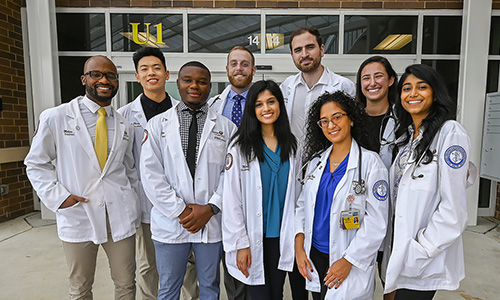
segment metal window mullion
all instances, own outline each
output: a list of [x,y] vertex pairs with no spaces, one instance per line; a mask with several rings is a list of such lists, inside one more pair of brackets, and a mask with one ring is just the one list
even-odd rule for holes
[[422,11],[420,11],[418,15],[417,24],[417,36],[416,55],[416,63],[421,63],[422,59],[422,55],[423,37],[423,26],[424,16]]
[[111,19],[110,15],[111,13],[109,9],[106,9],[105,12],[105,29],[106,49],[106,56],[109,58],[111,58],[112,47],[112,43],[111,30],[112,32],[111,23]]
[[344,53],[344,24],[345,16],[344,12],[340,12],[339,17],[339,37],[338,35],[339,42],[339,47],[338,51],[339,55],[343,55]]
[[188,52],[189,43],[188,34],[188,13],[186,9],[182,14],[183,18],[183,52],[181,53],[187,54]]

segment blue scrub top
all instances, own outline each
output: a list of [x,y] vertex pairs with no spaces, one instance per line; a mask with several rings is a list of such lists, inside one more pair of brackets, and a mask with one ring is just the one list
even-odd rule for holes
[[338,167],[330,174],[330,160],[328,160],[320,181],[316,198],[313,226],[312,245],[318,250],[323,253],[329,254],[330,230],[330,213],[334,195],[337,185],[345,174],[347,167],[349,157],[349,153]]

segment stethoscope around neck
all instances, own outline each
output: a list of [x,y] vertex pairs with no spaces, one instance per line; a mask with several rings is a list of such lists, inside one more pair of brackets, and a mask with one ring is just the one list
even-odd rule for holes
[[[297,181],[303,186],[308,180],[314,180],[315,178],[314,172],[315,172],[317,168],[321,165],[321,160],[317,162],[314,168],[307,174],[305,174],[301,179],[299,174],[303,174],[313,159],[321,156],[320,153],[317,153],[312,156],[312,158],[305,163],[300,169],[297,177]],[[360,145],[358,144],[359,155],[358,160],[358,167],[357,165],[358,173],[358,180],[353,180],[353,189],[356,195],[366,194],[366,187],[365,182],[362,178],[361,174],[362,160],[362,153]]]

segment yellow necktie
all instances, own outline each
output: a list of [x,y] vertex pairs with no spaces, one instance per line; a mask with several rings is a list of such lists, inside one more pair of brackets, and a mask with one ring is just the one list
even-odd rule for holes
[[106,116],[106,112],[104,108],[100,108],[98,111],[99,117],[96,124],[95,147],[95,149],[100,166],[102,172],[105,165],[107,157],[108,143],[107,132],[107,128],[105,116]]

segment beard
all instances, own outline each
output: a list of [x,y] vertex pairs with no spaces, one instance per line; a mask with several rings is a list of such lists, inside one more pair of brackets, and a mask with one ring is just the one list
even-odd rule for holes
[[[117,94],[118,89],[115,87],[111,85],[95,85],[93,86],[85,85],[86,95],[87,93],[88,97],[94,100],[101,102],[107,102],[111,101],[113,97]],[[112,92],[110,96],[100,96],[98,91],[97,88],[99,86],[106,86],[110,88]]]
[[[308,65],[306,66],[301,64],[304,59],[303,59],[298,63],[294,61],[296,67],[301,71],[305,73],[307,73],[315,70],[320,66],[321,62],[321,57],[317,57],[319,58],[312,58],[312,62]],[[308,59],[311,59],[311,57],[308,57]]]
[[251,74],[248,75],[248,76],[242,79],[238,79],[233,75],[228,75],[228,79],[229,79],[231,85],[237,88],[243,88],[247,87],[251,84],[253,79],[253,75]]

